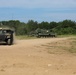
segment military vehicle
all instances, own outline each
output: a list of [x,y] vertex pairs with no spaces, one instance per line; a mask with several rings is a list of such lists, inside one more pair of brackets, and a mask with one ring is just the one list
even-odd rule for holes
[[37,36],[37,37],[41,38],[39,37],[55,37],[57,36],[53,33],[38,33]]
[[0,28],[0,42],[4,42],[8,45],[12,45],[14,40],[13,35],[14,31],[8,28]]
[[40,38],[41,37],[56,37],[56,34],[53,32],[49,30],[43,29],[39,30],[38,28],[36,36]]

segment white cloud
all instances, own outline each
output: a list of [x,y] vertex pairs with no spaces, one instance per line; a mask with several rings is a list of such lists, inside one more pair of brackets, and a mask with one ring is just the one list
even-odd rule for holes
[[63,7],[61,8],[66,7],[76,7],[76,1],[74,0],[6,0],[8,1],[4,0],[0,0],[0,7],[18,7],[31,8],[59,8]]

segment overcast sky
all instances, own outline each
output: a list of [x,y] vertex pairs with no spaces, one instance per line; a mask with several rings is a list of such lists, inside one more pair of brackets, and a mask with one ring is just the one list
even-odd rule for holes
[[32,19],[32,20],[40,22],[45,21],[52,22],[50,21],[55,21],[57,22],[67,19],[71,20],[76,21],[76,0],[0,0],[0,21],[5,20],[19,20],[23,22],[27,22],[27,21]]

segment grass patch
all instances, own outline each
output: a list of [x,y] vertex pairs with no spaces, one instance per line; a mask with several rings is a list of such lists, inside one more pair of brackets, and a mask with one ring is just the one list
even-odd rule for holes
[[76,37],[71,37],[73,38],[68,38],[68,39],[55,42],[49,43],[45,45],[41,45],[46,48],[47,52],[50,54],[57,54],[70,53],[68,52],[72,53],[76,53]]
[[25,39],[36,39],[36,37],[32,37],[27,35],[20,35],[15,37],[20,40]]
[[71,35],[67,34],[65,35],[59,35],[56,37],[62,37],[60,38],[65,37],[76,37],[76,35]]

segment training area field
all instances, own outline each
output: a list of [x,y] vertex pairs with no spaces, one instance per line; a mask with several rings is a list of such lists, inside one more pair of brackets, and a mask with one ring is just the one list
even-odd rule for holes
[[0,45],[0,75],[76,75],[76,37],[62,37],[58,38],[44,38],[28,39],[24,39],[18,40],[20,39],[15,40],[15,44],[10,46],[8,45]]

